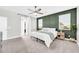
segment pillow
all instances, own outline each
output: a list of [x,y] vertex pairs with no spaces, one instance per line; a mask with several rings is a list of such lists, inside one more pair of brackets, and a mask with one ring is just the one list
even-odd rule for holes
[[56,38],[57,34],[56,28],[43,28],[41,31],[53,33]]
[[52,32],[55,32],[56,28],[43,28],[42,31],[50,32],[54,33]]

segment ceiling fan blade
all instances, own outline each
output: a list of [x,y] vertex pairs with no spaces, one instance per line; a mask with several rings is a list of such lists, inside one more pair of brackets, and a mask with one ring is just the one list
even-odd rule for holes
[[32,13],[28,13],[31,14],[36,13],[34,12],[30,12]]
[[33,12],[34,12],[34,11],[30,9],[26,9]]
[[36,10],[39,11],[41,11],[41,9]]
[[28,14],[32,14],[34,13],[30,13]]
[[44,13],[38,12],[35,13],[42,14]]

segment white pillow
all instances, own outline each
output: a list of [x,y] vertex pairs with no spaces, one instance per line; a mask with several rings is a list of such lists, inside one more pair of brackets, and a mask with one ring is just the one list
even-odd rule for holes
[[53,33],[55,38],[57,35],[57,33],[56,28],[43,28],[41,31]]
[[50,32],[54,33],[52,32],[55,32],[56,28],[43,28],[42,31]]

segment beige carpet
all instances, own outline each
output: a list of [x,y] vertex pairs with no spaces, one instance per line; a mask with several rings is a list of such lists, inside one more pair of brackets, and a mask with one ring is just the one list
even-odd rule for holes
[[28,37],[24,39],[20,38],[13,39],[5,41],[3,41],[2,45],[3,43],[2,52],[7,53],[78,53],[79,52],[79,48],[76,43],[62,40],[55,39],[53,43],[52,41],[50,48],[47,48],[45,44],[43,44],[45,43],[39,40],[37,42],[35,38],[30,38]]

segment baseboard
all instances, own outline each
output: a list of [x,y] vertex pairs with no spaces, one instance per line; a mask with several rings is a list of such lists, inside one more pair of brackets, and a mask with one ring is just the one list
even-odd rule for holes
[[79,46],[79,42],[77,42],[78,48]]
[[20,35],[16,36],[15,36],[7,38],[8,40],[11,39],[18,38],[22,36]]

